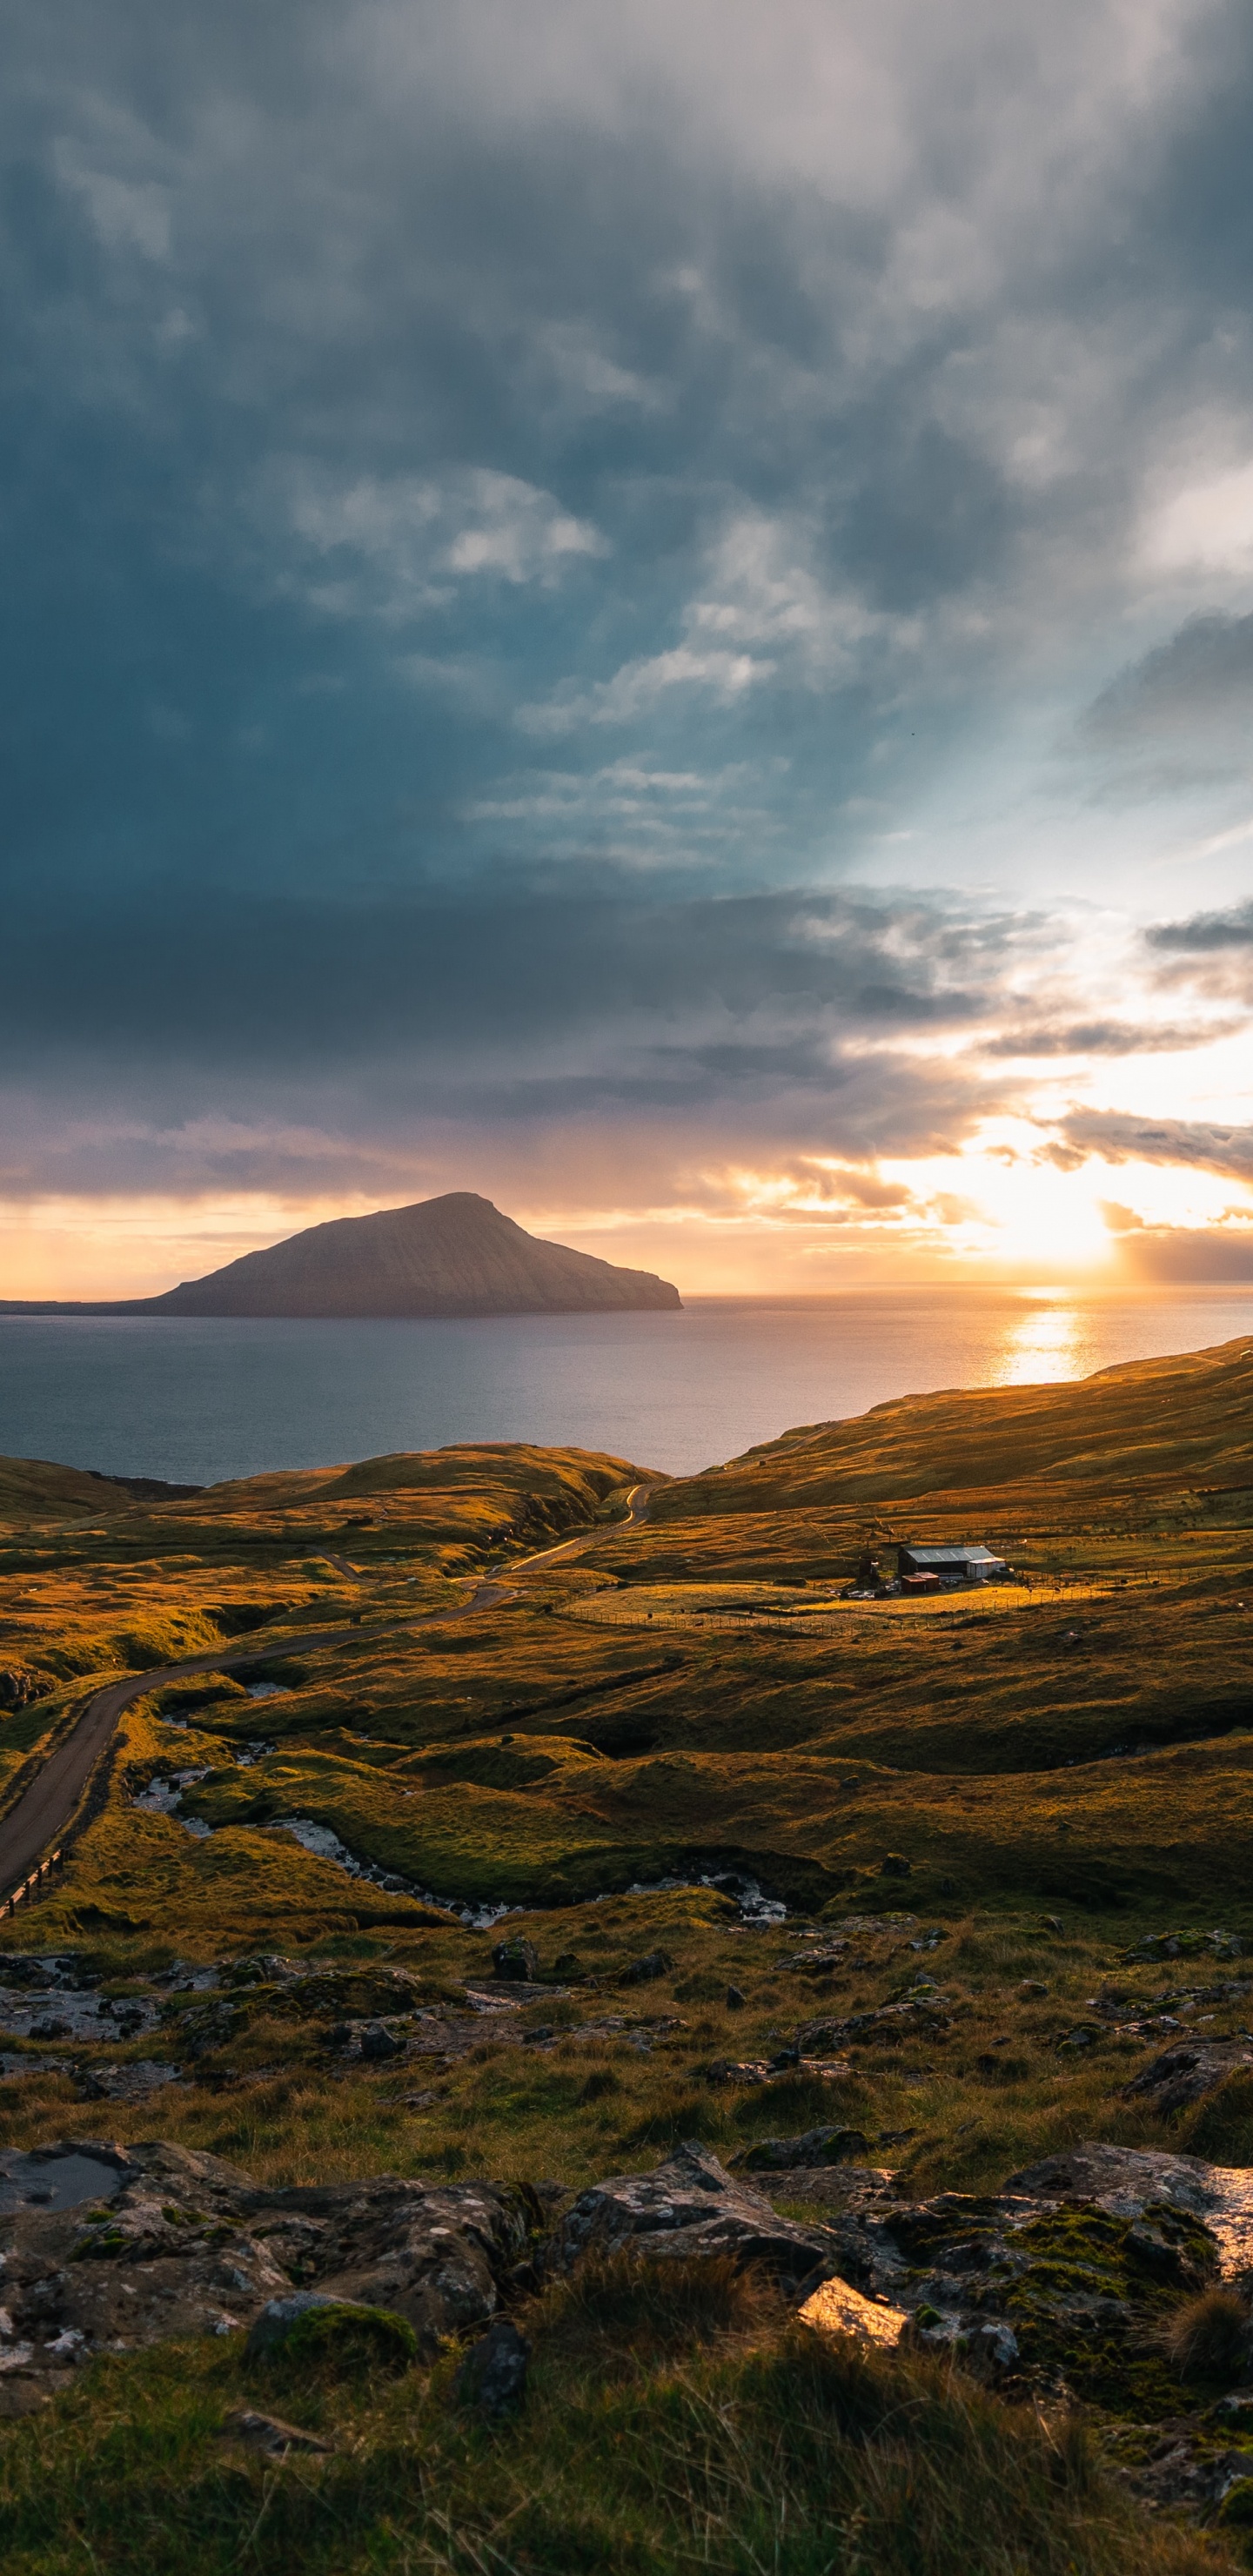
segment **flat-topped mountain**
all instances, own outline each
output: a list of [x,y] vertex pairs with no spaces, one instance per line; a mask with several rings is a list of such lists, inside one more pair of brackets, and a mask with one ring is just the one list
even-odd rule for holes
[[202,1278],[148,1299],[101,1302],[4,1301],[3,1312],[100,1313],[241,1317],[340,1318],[468,1317],[680,1308],[678,1289],[657,1277],[532,1237],[484,1197],[457,1191],[412,1206],[321,1223],[267,1249],[251,1252]]

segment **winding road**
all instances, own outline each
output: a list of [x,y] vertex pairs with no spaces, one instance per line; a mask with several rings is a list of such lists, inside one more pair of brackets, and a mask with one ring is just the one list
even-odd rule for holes
[[[93,1772],[127,1706],[150,1693],[206,1672],[231,1672],[290,1652],[309,1652],[339,1645],[365,1649],[379,1633],[354,1626],[311,1635],[303,1633],[262,1643],[255,1636],[248,1647],[230,1653],[212,1652],[117,1679],[100,1687],[85,1700],[76,1721],[50,1753],[32,1783],[0,1821],[0,1903],[23,1882],[72,1821]],[[481,1580],[462,1609],[430,1613],[434,1619],[455,1618],[489,1610],[511,1596],[508,1584]],[[511,1573],[578,1551],[606,1533],[603,1526],[525,1558]],[[628,1525],[646,1518],[650,1488],[636,1485],[628,1495]],[[337,1559],[332,1561],[361,1578],[358,1570]]]

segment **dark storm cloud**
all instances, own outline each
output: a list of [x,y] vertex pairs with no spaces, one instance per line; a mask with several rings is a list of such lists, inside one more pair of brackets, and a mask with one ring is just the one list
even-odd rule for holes
[[[524,1093],[564,1055],[563,1081],[576,1091],[625,1049],[644,1051],[667,1093],[746,1081],[826,1080],[830,1051],[844,1042],[959,1028],[982,1017],[986,994],[963,984],[960,925],[929,907],[800,894],[664,902],[641,895],[493,890],[350,903],[235,893],[229,904],[164,884],[123,905],[98,899],[50,928],[35,906],[10,912],[9,995],[0,1041],[13,1075],[64,1057],[204,1072],[219,1064],[236,1077],[421,1061],[427,1081],[451,1092],[489,1077]],[[996,924],[980,921],[973,941],[979,984],[986,984]],[[1012,952],[1016,924],[999,924],[1002,953]]]
[[128,1187],[344,1183],[347,1139],[365,1138],[381,1175],[411,1168],[417,1138],[466,1124],[481,1133],[665,1130],[673,1153],[733,1153],[752,1140],[775,1155],[802,1147],[863,1155],[947,1150],[986,1103],[986,1086],[960,1066],[916,1052],[918,1041],[980,1024],[997,955],[1009,967],[1023,928],[1012,916],[961,918],[936,906],[811,893],[678,901],[625,893],[516,890],[341,903],[265,895],[195,903],[168,884],[121,910],[114,900],[50,935],[36,913],[13,921],[11,1006],[0,1029],[0,1056],[27,1111],[10,1119],[0,1185],[9,1195],[84,1185],[103,1142]]

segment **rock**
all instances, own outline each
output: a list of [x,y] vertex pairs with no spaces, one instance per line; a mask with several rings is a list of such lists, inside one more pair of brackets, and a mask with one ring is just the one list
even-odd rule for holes
[[707,2147],[689,2141],[674,2156],[647,2175],[618,2175],[594,2185],[579,2195],[558,2225],[547,2260],[553,2269],[566,2270],[586,2254],[608,2255],[627,2246],[654,2259],[731,2255],[738,2264],[760,2264],[781,2280],[797,2283],[830,2266],[830,2235],[823,2227],[806,2228],[779,2217],[763,2195],[731,2176]]
[[31,2022],[28,2035],[34,2040],[53,2041],[74,2035],[72,2022],[54,2014],[48,2014],[39,2017]]
[[824,2082],[848,2079],[851,2070],[847,2060],[824,2060],[805,2058],[793,2050],[781,2053],[775,2060],[734,2061],[720,2058],[710,2061],[704,2071],[709,2082],[718,2085],[725,2083],[756,2086],[777,2083],[798,2072]]
[[502,2316],[495,2321],[485,2336],[475,2343],[460,2367],[455,2384],[457,2398],[493,2416],[503,2415],[522,2403],[532,2346],[511,2319]]
[[311,2433],[273,2416],[243,2408],[232,2411],[226,2416],[220,2429],[222,2436],[236,2439],[272,2457],[282,2457],[291,2451],[328,2455],[334,2446]]
[[385,2174],[357,2183],[270,2189],[212,2156],[164,2144],[125,2147],[70,2139],[26,2157],[0,2157],[0,2253],[13,2341],[33,2344],[32,2371],[52,2366],[56,2341],[68,2331],[82,2336],[84,2352],[149,2345],[172,2337],[222,2333],[251,2326],[270,2302],[309,2292],[399,2316],[431,2353],[444,2336],[487,2325],[498,2310],[501,2287],[530,2254],[546,2223],[544,2202],[524,2186],[490,2183],[436,2186]]
[[0,1710],[16,1711],[49,1694],[54,1686],[47,1676],[19,1668],[6,1668],[0,1671]]
[[530,1941],[516,1935],[493,1946],[492,1953],[493,1973],[499,1979],[514,1982],[534,1983],[538,1979],[540,1966],[538,1953]]
[[912,1873],[912,1864],[903,1854],[891,1853],[882,1858],[879,1875],[900,1879],[908,1878]]
[[747,2003],[747,1996],[738,1986],[728,1985],[725,1998],[726,2009],[735,2010],[746,2008]]
[[345,2021],[333,2025],[327,2034],[327,2044],[339,2054],[373,2063],[387,2062],[407,2054],[408,2036],[393,2024],[379,2019]]
[[341,2313],[355,2307],[360,2311],[360,2304],[339,2300],[326,2293],[300,2291],[270,2300],[253,2323],[247,2340],[246,2351],[249,2358],[257,2358],[280,2348],[286,2343],[297,2324],[312,2311],[328,2309]]
[[[1163,2328],[1185,2291],[1223,2272],[1245,2275],[1253,2248],[1253,2174],[1212,2167],[1200,2161],[1091,2143],[1018,2173],[995,2195],[944,2193],[921,2203],[895,2202],[883,2186],[830,2203],[829,2271],[864,2299],[909,2317],[911,2338],[993,2378],[1005,2377],[1053,2396],[1064,2385],[1108,2407],[1111,2392],[1143,2363],[1161,2373]],[[1182,2387],[1166,2404],[1180,2414],[1188,2401]],[[826,2309],[835,2317],[840,2295],[833,2289]]]
[[660,1949],[644,1955],[631,1963],[621,1975],[619,1982],[626,1985],[655,1981],[672,1970],[675,1964],[671,1955]]
[[841,2279],[834,2278],[821,2284],[797,2310],[800,2321],[822,2333],[853,2336],[894,2350],[910,2321],[907,2312],[884,2301],[871,2300]]
[[178,2068],[158,2061],[142,2060],[127,2064],[98,2064],[78,2069],[75,2078],[75,2088],[82,2100],[108,2100],[124,2103],[139,2101],[178,2079]]
[[1089,2142],[1047,2158],[1007,2178],[1005,2194],[1059,2202],[1091,2202],[1112,2216],[1135,2222],[1149,2205],[1160,2204],[1198,2218],[1214,2238],[1224,2276],[1234,2277],[1253,2272],[1253,2171],[1214,2166],[1196,2157]]
[[1216,1958],[1226,1959],[1244,1956],[1245,1944],[1239,1937],[1219,1928],[1206,1932],[1185,1927],[1155,1935],[1147,1935],[1121,1956],[1122,1964],[1153,1963],[1180,1957],[1193,1958],[1208,1954]]
[[372,2366],[404,2371],[417,2356],[417,2337],[408,2321],[390,2311],[365,2303],[316,2292],[298,2292],[269,2301],[251,2327],[246,2348],[249,2359],[278,2355],[296,2363],[337,2365],[341,2370]]
[[893,2003],[844,2017],[811,2022],[803,2027],[795,2044],[802,2056],[808,2056],[817,2050],[855,2046],[895,2044],[919,2035],[931,2039],[951,2028],[950,2018],[946,2006],[949,1998],[930,1988]]
[[1014,2368],[1020,2359],[1020,2348],[1014,2332],[1004,2322],[990,2322],[976,2328],[967,2345],[967,2357],[975,2366],[990,2374],[998,2375]]
[[405,2040],[379,2020],[365,2024],[360,2036],[360,2056],[367,2061],[386,2061],[405,2054]]
[[1190,2106],[1218,2088],[1237,2070],[1253,2070],[1253,2044],[1237,2040],[1200,2040],[1191,2038],[1171,2047],[1140,2072],[1123,2088],[1125,2098],[1149,2097],[1158,2113],[1166,2115]]
[[856,2128],[821,2127],[790,2137],[769,2138],[756,2143],[736,2160],[736,2170],[768,2172],[825,2166],[864,2154],[870,2145],[867,2135]]

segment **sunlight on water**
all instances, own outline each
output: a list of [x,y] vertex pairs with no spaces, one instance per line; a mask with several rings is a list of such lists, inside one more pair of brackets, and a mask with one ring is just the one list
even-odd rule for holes
[[1089,1318],[1070,1299],[1041,1300],[1010,1326],[993,1382],[1008,1385],[1067,1381],[1086,1373],[1091,1366]]
[[298,1468],[462,1441],[568,1442],[611,1452],[644,1468],[690,1473],[800,1425],[825,1422],[925,1390],[1062,1381],[1125,1361],[1212,1345],[1253,1329],[1253,1285],[1097,1296],[1044,1285],[992,1290],[922,1286],[857,1291],[825,1299],[692,1299],[682,1311],[415,1322],[0,1316],[0,1454],[198,1483],[274,1468]]

